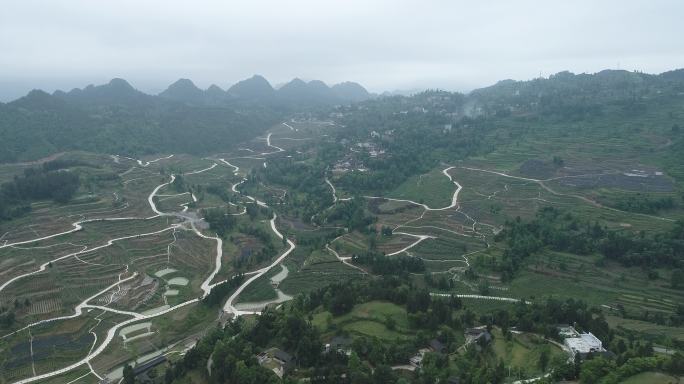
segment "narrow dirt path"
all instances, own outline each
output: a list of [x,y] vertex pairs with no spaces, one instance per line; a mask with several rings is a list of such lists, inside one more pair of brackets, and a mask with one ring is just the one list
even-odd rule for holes
[[368,274],[368,272],[364,269],[356,265],[352,264],[349,260],[351,260],[351,257],[341,257],[337,251],[330,247],[330,243],[331,244],[343,236],[338,236],[338,237],[334,239],[329,243],[326,244],[326,249],[336,257],[339,261],[348,266],[356,269],[360,271],[364,274]]

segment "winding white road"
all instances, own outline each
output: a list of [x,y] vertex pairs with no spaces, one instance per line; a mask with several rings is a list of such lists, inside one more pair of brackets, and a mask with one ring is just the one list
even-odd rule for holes
[[397,232],[393,231],[394,234],[397,234],[410,236],[418,238],[416,241],[405,247],[397,251],[387,254],[387,256],[392,256],[405,252],[427,239],[433,239],[437,238],[435,236],[425,235],[420,235],[403,232]]
[[[240,285],[227,300],[223,308],[224,312],[231,314],[236,318],[243,315],[261,313],[257,311],[252,311],[240,310],[236,308],[234,303],[237,298],[244,290],[251,283],[266,273],[272,268],[279,264],[295,249],[296,245],[289,239],[286,240],[288,247],[271,265],[260,269],[246,273],[244,274],[252,276]],[[274,215],[270,222],[271,228],[279,239],[283,239],[283,235],[277,229],[275,223],[277,215],[274,211]],[[235,176],[239,176],[239,172],[240,168],[221,157],[219,161],[233,168],[233,172]],[[267,204],[252,196],[245,195],[243,196],[263,207],[268,207]],[[238,186],[246,181],[246,178],[242,178],[242,180],[232,185],[231,190],[235,193],[241,193],[237,189]],[[272,134],[270,132],[267,137],[267,145],[280,150],[272,153],[283,151],[281,148],[271,145],[270,140]]]
[[[486,239],[485,233],[477,232],[477,224],[494,227],[488,224],[479,223],[473,218],[461,209],[458,198],[463,186],[451,177],[449,171],[457,167],[453,166],[449,166],[441,171],[456,187],[449,205],[441,208],[433,208],[427,205],[412,200],[404,199],[399,199],[377,196],[364,196],[364,198],[373,199],[380,199],[408,203],[422,207],[423,211],[420,215],[394,227],[392,233],[415,237],[418,239],[407,246],[397,251],[388,254],[387,256],[392,256],[404,253],[410,255],[409,250],[426,240],[438,238],[436,236],[426,235],[421,235],[408,232],[399,232],[399,228],[428,228],[447,232],[461,236],[474,237],[480,238],[485,242],[486,248],[490,246]],[[455,212],[459,213],[463,215],[472,222],[470,234],[463,232],[459,232],[431,225],[411,226],[408,224],[422,219],[427,212],[434,211],[444,211],[455,208]],[[442,260],[445,261],[464,262],[465,267],[456,267],[449,270],[451,271],[462,271],[471,266],[467,256],[483,251],[478,250],[462,255],[463,260]],[[334,186],[326,176],[325,181],[332,189],[334,201],[336,198],[336,191]],[[347,265],[353,265],[347,261]]]
[[[380,199],[408,203],[422,207],[423,211],[420,216],[409,220],[404,223],[398,225],[392,229],[392,233],[415,237],[418,239],[398,251],[387,254],[387,256],[392,256],[404,253],[409,254],[408,251],[425,240],[438,238],[436,236],[415,234],[407,232],[399,232],[398,229],[403,228],[430,228],[444,231],[456,234],[462,236],[470,236],[470,235],[435,226],[408,226],[409,223],[422,219],[427,212],[432,211],[443,211],[455,208],[460,213],[473,222],[472,227],[472,233],[485,240],[485,235],[476,231],[476,225],[479,223],[460,209],[458,197],[462,187],[460,183],[453,179],[449,172],[455,166],[449,166],[441,171],[456,187],[449,205],[441,208],[432,208],[425,204],[406,199],[398,199],[379,196],[364,196],[364,198],[373,199]],[[334,186],[326,176],[324,181],[331,187],[333,196],[334,203],[339,200],[349,200],[347,199],[337,199],[336,190]],[[350,263],[348,259],[343,260],[337,253],[326,245],[326,246],[339,260],[348,265],[358,269],[358,267]],[[470,264],[467,255],[463,255],[463,261],[468,267]],[[462,260],[453,260],[457,262]]]
[[37,270],[16,276],[6,282],[0,286],[0,292],[2,292],[6,287],[20,279],[45,271],[49,264],[63,260],[67,258],[89,253],[108,247],[114,244],[115,242],[128,239],[139,238],[159,234],[179,227],[178,223],[171,226],[157,231],[142,234],[130,235],[108,240],[105,244],[95,247],[68,254],[44,263]]
[[[32,323],[22,328],[10,333],[3,336],[0,338],[5,338],[28,329],[35,326],[52,322],[62,320],[71,319],[80,316],[82,313],[83,308],[91,307],[87,303],[92,300],[112,289],[127,281],[131,280],[137,277],[137,272],[126,278],[122,279],[100,291],[88,298],[83,301],[75,307],[75,313],[71,315],[57,317],[43,320]],[[105,310],[111,311],[110,307]]]
[[[255,273],[240,286],[235,291],[226,302],[223,309],[227,314],[232,314],[236,317],[244,315],[261,313],[257,311],[243,311],[239,310],[235,307],[234,302],[238,296],[242,293],[247,286],[284,260],[296,247],[294,243],[289,239],[286,239],[288,249],[271,264],[268,266],[252,272]],[[271,228],[278,238],[283,239],[283,235],[277,230],[275,223],[277,216],[274,211],[274,217],[270,220]]]
[[[139,321],[161,316],[182,307],[198,302],[198,298],[193,299],[155,313],[147,315],[135,312],[119,310],[104,306],[87,304],[96,298],[117,286],[136,277],[137,272],[126,278],[122,279],[121,273],[117,282],[98,292],[77,305],[73,314],[44,320],[30,324],[15,333],[37,325],[55,321],[70,319],[81,315],[84,309],[97,309],[132,317],[128,320],[117,324],[109,329],[105,338],[96,349],[91,348],[86,357],[66,367],[50,372],[17,381],[16,384],[30,383],[64,374],[85,364],[90,367],[90,361],[102,353],[110,343],[120,328]],[[215,240],[217,242],[215,263],[214,269],[201,285],[203,296],[208,295],[214,285],[209,284],[221,268],[222,246],[222,241],[218,236],[212,237],[202,234],[194,225],[195,219],[191,219],[184,215],[160,212],[153,200],[160,189],[172,183],[175,179],[175,175],[171,175],[170,180],[157,186],[148,197],[148,202],[156,217],[163,216],[173,216],[190,223],[191,230],[197,235],[203,238]],[[69,257],[92,252],[110,246],[116,241],[153,235],[170,230],[182,229],[187,230],[182,224],[175,224],[158,231],[143,234],[131,235],[108,240],[106,244],[97,247],[86,249],[57,258],[51,262],[55,262]],[[127,220],[140,218],[113,218],[111,219],[97,219],[73,223],[74,229],[40,238],[5,245],[1,247],[30,243],[55,237],[74,232],[82,229],[81,223],[104,220]],[[0,292],[12,283],[22,278],[44,271],[50,262],[46,262],[38,270],[25,274],[17,276],[0,286]],[[205,169],[188,173],[195,174],[214,168],[217,164]],[[139,161],[140,166],[150,165],[154,160],[145,164]]]
[[[460,207],[458,201],[458,196],[463,187],[456,181],[452,177],[449,172],[455,166],[450,166],[441,171],[456,186],[450,205],[439,208],[432,208],[425,204],[406,199],[398,199],[379,196],[364,196],[365,198],[372,199],[382,199],[390,201],[404,202],[416,205],[422,207],[424,210],[420,216],[397,226],[391,232],[416,237],[417,240],[400,250],[391,253],[386,256],[393,256],[405,252],[427,239],[433,239],[437,237],[426,235],[420,235],[403,232],[396,232],[397,229],[404,227],[411,222],[422,219],[426,212],[431,211],[442,211],[452,209],[458,207],[457,211],[460,211]],[[330,182],[326,179],[329,185],[334,188]],[[434,227],[441,230],[443,228]],[[445,229],[443,230],[450,231]]]
[[276,149],[276,151],[274,152],[265,153],[261,153],[261,155],[267,155],[276,153],[280,152],[284,152],[285,150],[277,146],[271,144],[271,139],[272,133],[269,133],[267,136],[267,144],[268,146]]
[[136,159],[130,157],[122,156],[121,157],[132,161],[136,161],[141,167],[146,167],[153,163],[155,163],[159,161],[172,158],[174,156],[173,154],[166,157],[163,157],[148,161],[143,162],[142,160]]
[[38,242],[44,240],[50,239],[72,233],[79,231],[83,229],[82,224],[105,221],[115,221],[138,220],[148,220],[153,219],[159,217],[159,215],[155,215],[148,217],[128,217],[106,218],[101,218],[82,220],[77,221],[71,224],[73,229],[45,236],[27,240],[10,243],[5,243],[2,245],[0,245],[0,249]]
[[285,122],[281,123],[288,128],[293,131],[297,131],[299,130],[295,128]]
[[[456,190],[454,191],[450,205],[444,207],[438,208],[433,208],[428,206],[428,205],[411,200],[405,199],[399,199],[380,196],[364,196],[365,198],[372,199],[383,199],[391,201],[404,202],[409,203],[423,207],[427,211],[440,211],[452,209],[458,205],[458,196],[463,187],[460,184],[452,178],[448,171],[454,168],[454,166],[451,166],[445,169],[441,172],[456,186]],[[334,188],[328,180],[328,184],[334,189]]]
[[348,261],[352,258],[350,257],[341,257],[337,251],[330,247],[330,244],[331,244],[343,236],[338,236],[338,237],[334,239],[329,243],[327,244],[326,245],[326,249],[334,255],[339,261],[348,266],[356,269],[360,271],[364,274],[368,274],[368,272],[362,268],[353,264]]
[[[431,296],[446,297],[455,296],[453,297],[472,299],[486,300],[508,302],[517,303],[523,301],[515,298],[506,297],[488,296],[481,295],[463,294],[439,293],[430,293]],[[532,304],[529,301],[525,301],[526,304]]]
[[214,168],[218,165],[217,163],[213,163],[210,167],[203,169],[186,173],[183,175],[192,175],[202,173],[210,170]]
[[[83,229],[82,224],[98,221],[121,220],[147,220],[159,217],[176,217],[182,221],[155,232],[126,236],[108,240],[106,244],[91,248],[86,248],[52,260],[54,262],[70,257],[92,252],[110,246],[120,240],[150,236],[169,231],[185,230],[192,231],[199,237],[216,241],[216,247],[214,267],[201,285],[202,297],[208,295],[213,287],[224,282],[211,283],[221,269],[222,249],[222,239],[218,236],[206,236],[194,225],[200,220],[181,213],[168,213],[158,210],[154,200],[160,190],[174,182],[176,175],[171,175],[170,180],[156,186],[147,199],[154,216],[143,218],[131,217],[82,220],[72,223],[73,229],[62,232],[29,240],[0,245],[0,249],[7,247],[33,243],[72,233]],[[132,317],[109,328],[105,337],[95,349],[96,340],[85,358],[66,367],[47,373],[20,380],[17,384],[29,383],[64,374],[85,364],[90,367],[91,360],[103,353],[121,328],[136,322],[162,316],[179,308],[198,302],[199,297],[149,315],[135,312],[114,309],[107,306],[88,304],[93,300],[111,290],[137,277],[137,272],[125,278],[121,277],[125,272],[119,275],[119,280],[78,304],[74,309],[74,314],[45,320],[30,324],[15,333],[43,323],[69,319],[82,315],[84,309],[95,309]],[[259,311],[241,310],[235,307],[235,301],[248,286],[285,260],[297,247],[290,239],[284,238],[288,248],[268,266],[244,274],[251,276],[233,292],[222,309],[236,318],[243,315],[260,313]],[[444,168],[442,172],[456,187],[449,205],[441,208],[435,208],[410,200],[371,196],[364,196],[371,199],[380,198],[393,201],[407,202],[425,208],[420,217],[399,225],[393,229],[394,233],[415,237],[418,239],[404,248],[388,255],[395,255],[409,250],[425,240],[437,237],[394,231],[410,222],[420,219],[428,211],[441,211],[459,207],[458,196],[463,187],[448,174],[453,167]],[[0,286],[0,292],[17,280],[44,271],[50,262],[42,264],[38,270],[17,276]],[[519,299],[474,295],[454,295],[458,297],[517,302]],[[326,249],[335,255],[339,261],[364,273],[368,272],[349,262],[349,258],[343,258],[326,243]],[[266,144],[276,151],[257,154],[260,156],[283,152],[283,149],[271,143],[272,132],[266,136]],[[280,240],[285,236],[276,228],[277,215],[274,211],[270,224],[272,230]],[[240,168],[221,157],[218,161],[232,168],[234,176],[239,176]],[[170,156],[144,162],[140,160],[130,159],[137,162],[139,166],[146,167],[155,162],[174,157]],[[218,165],[215,161],[211,166],[184,174],[191,175],[209,171]],[[347,200],[338,198],[333,184],[326,177],[325,182],[331,187],[334,202]],[[252,196],[243,196],[263,207],[268,207],[265,203]],[[230,187],[233,192],[238,193],[237,187],[248,179],[244,178]],[[473,222],[473,230],[475,230],[476,221],[468,216]],[[436,294],[432,295],[450,296],[450,294]],[[296,131],[293,127],[283,123],[287,127]],[[192,199],[196,202],[196,197],[192,194]],[[540,182],[530,178],[529,181]],[[466,265],[468,260],[464,257]]]
[[[90,362],[93,359],[102,353],[113,339],[119,329],[130,324],[143,320],[161,316],[177,309],[199,301],[197,299],[193,299],[166,309],[152,315],[139,315],[123,322],[117,324],[108,330],[106,337],[99,346],[95,350],[90,352],[85,358],[66,367],[47,373],[16,381],[15,384],[25,384],[45,379],[63,374],[68,372]],[[91,306],[100,309],[107,307]]]
[[333,203],[335,203],[338,201],[348,201],[352,199],[350,198],[339,198],[337,197],[336,188],[326,176],[325,179],[325,181],[330,187],[332,189]]

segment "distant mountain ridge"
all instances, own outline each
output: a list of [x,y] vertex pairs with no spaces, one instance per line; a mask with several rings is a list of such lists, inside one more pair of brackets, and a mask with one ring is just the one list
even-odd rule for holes
[[314,80],[306,82],[297,77],[276,90],[263,76],[255,75],[247,79],[237,82],[225,91],[221,90],[218,86],[213,85],[206,90],[201,90],[189,79],[179,79],[158,95],[160,97],[196,105],[208,104],[213,105],[233,101],[272,104],[301,105],[321,105],[364,101],[371,98],[371,94],[360,84],[352,82],[344,82],[330,87],[322,81]]
[[199,100],[203,100],[206,96],[204,91],[198,88],[191,80],[182,78],[172,84],[165,90],[159,94],[160,97],[185,102],[194,102]]
[[[369,107],[381,105],[385,97],[370,95],[359,83],[345,82],[330,86],[319,80],[306,81],[296,78],[276,89],[262,76],[256,75],[232,85],[226,91],[215,84],[203,90],[188,79],[179,79],[157,95],[150,95],[140,91],[123,79],[116,78],[105,84],[49,94],[40,90],[33,90],[23,97],[8,103],[0,103],[0,162],[26,161],[46,156],[59,151],[80,150],[133,155],[160,153],[208,153],[222,150],[260,134],[271,125],[300,112],[323,114],[345,104],[364,101]],[[503,80],[494,85],[465,94],[440,91],[426,91],[410,97],[392,96],[392,101],[404,111],[418,110],[422,113],[449,113],[451,119],[493,116],[499,117],[532,115],[562,121],[580,121],[618,109],[628,114],[639,114],[653,99],[663,100],[669,95],[684,95],[684,70],[680,69],[658,74],[610,70],[589,74],[558,73],[549,77],[524,81]],[[444,98],[452,101],[448,108],[438,105]]]
[[255,75],[250,78],[240,81],[229,88],[226,92],[230,97],[239,99],[252,100],[265,100],[269,101],[273,98],[275,90],[265,78],[259,75]]
[[125,80],[120,78],[114,78],[109,83],[95,86],[91,84],[82,89],[76,88],[68,92],[56,91],[52,95],[67,101],[87,105],[129,105],[129,106],[152,103],[154,97],[137,90]]
[[0,103],[0,162],[9,162],[39,158],[62,150],[82,150],[133,155],[164,152],[189,153],[202,153],[221,150],[258,135],[271,125],[291,114],[311,107],[330,106],[365,100],[371,97],[363,87],[355,83],[342,83],[331,88],[321,81],[304,82],[296,79],[276,91],[263,76],[256,75],[237,83],[225,90],[214,84],[205,90],[198,88],[190,79],[179,79],[157,95],[142,92],[123,79],[115,78],[105,84],[88,86],[65,91],[58,90],[50,94],[40,90],[33,90],[23,97],[8,103]]
[[60,90],[55,91],[52,95],[60,99],[82,105],[145,105],[159,103],[159,99],[170,100],[196,106],[228,106],[232,103],[258,103],[270,105],[298,106],[340,104],[363,101],[373,97],[363,86],[354,82],[343,82],[330,87],[319,79],[305,82],[297,77],[276,90],[263,76],[255,75],[249,78],[239,81],[225,90],[214,84],[205,90],[197,87],[191,79],[182,78],[169,85],[165,90],[156,95],[147,94],[136,89],[124,79],[114,78],[109,83],[100,85],[89,85],[84,88],[75,88],[67,92]]

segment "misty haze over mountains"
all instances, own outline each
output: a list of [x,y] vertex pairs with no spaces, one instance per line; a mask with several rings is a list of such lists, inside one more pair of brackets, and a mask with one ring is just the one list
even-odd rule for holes
[[304,81],[296,79],[276,89],[263,77],[256,75],[224,90],[214,84],[205,90],[198,88],[190,79],[180,79],[156,96],[139,91],[124,79],[116,78],[105,84],[73,89],[67,92],[59,90],[52,94],[39,90],[33,90],[23,97],[8,103],[0,103],[0,133],[5,139],[0,144],[0,162],[35,158],[64,150],[92,150],[108,153],[155,153],[160,151],[189,152],[204,152],[225,148],[252,137],[294,111],[359,102],[371,98],[366,89],[357,83],[345,82],[330,87],[321,81]]
[[185,103],[191,105],[209,105],[218,106],[236,102],[255,102],[273,105],[283,104],[294,105],[302,103],[309,105],[321,105],[362,101],[373,97],[361,84],[353,82],[345,82],[336,84],[331,87],[319,80],[314,80],[307,82],[297,78],[275,89],[263,76],[255,75],[247,79],[238,82],[225,90],[214,84],[204,90],[196,86],[192,80],[183,78],[178,80],[157,95],[151,95],[137,90],[124,79],[114,78],[109,83],[101,85],[89,85],[82,89],[76,88],[67,92],[59,90],[52,95],[64,100],[88,104],[101,102],[106,103],[120,101],[126,104],[130,103],[151,102],[156,97]]
[[[629,99],[638,94],[651,94],[660,88],[680,90],[684,81],[684,70],[679,69],[657,75],[638,72],[606,70],[593,74],[574,74],[567,72],[528,81],[503,80],[491,86],[464,94],[439,91],[427,91],[412,97],[370,94],[358,83],[344,82],[330,87],[321,81],[303,81],[297,78],[276,89],[262,76],[255,76],[237,83],[225,90],[213,85],[204,90],[199,88],[189,79],[179,79],[158,95],[146,94],[136,89],[125,80],[116,78],[105,84],[49,94],[36,89],[20,99],[0,105],[0,163],[30,160],[67,150],[83,150],[107,153],[138,155],[157,153],[191,153],[198,154],[221,150],[258,135],[270,126],[291,116],[327,115],[338,107],[356,108],[355,103],[372,107],[382,107],[383,99],[402,107],[431,94],[440,94],[458,101],[447,110],[443,108],[432,112],[456,122],[461,118],[485,117],[527,104],[566,111],[594,112],[608,99]],[[580,103],[580,107],[568,107],[573,103]]]
[[363,101],[371,97],[364,87],[354,82],[347,82],[336,84],[330,87],[320,80],[314,80],[307,82],[296,78],[276,89],[263,77],[258,74],[233,85],[225,91],[216,85],[212,85],[205,90],[201,90],[190,79],[180,79],[169,86],[165,91],[161,92],[159,96],[169,99],[195,104],[219,104],[233,100],[239,99],[247,101],[257,101],[275,103],[281,102],[292,103],[302,102],[307,103],[326,104]]
[[[171,84],[164,90],[156,94],[138,90],[125,79],[114,78],[106,84],[96,85],[91,84],[83,88],[75,88],[69,91],[55,90],[52,95],[65,100],[85,103],[100,102],[110,102],[125,95],[125,103],[144,100],[149,101],[157,97],[197,106],[218,106],[238,102],[248,102],[265,103],[271,105],[287,105],[294,106],[298,104],[313,105],[330,105],[364,101],[375,97],[410,96],[426,91],[422,88],[386,90],[378,94],[368,92],[365,87],[356,82],[347,81],[328,86],[325,82],[318,80],[305,81],[299,78],[274,86],[265,78],[258,74],[234,84],[225,89],[213,83],[205,89],[199,88],[191,79],[181,78]],[[677,69],[656,74],[633,71],[643,77],[650,77],[668,79],[679,76],[682,70]],[[560,74],[574,74],[566,70],[554,75],[527,80],[502,79],[492,86],[508,83],[524,83],[537,80],[549,79]],[[631,72],[622,70],[604,70],[593,74],[582,73],[575,75],[581,77],[604,75],[610,73],[620,74]],[[464,93],[470,94],[491,87],[487,86]],[[49,94],[40,89],[33,90]],[[9,104],[22,98],[4,103]]]

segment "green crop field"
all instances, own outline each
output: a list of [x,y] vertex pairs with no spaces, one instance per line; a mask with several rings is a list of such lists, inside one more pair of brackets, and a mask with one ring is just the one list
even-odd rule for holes
[[[394,340],[407,338],[410,332],[406,312],[403,308],[391,303],[373,301],[355,306],[350,313],[338,317],[334,317],[328,312],[322,312],[315,315],[312,322],[317,328],[324,332],[328,331],[343,330],[358,336],[376,337],[385,340]],[[394,323],[393,329],[389,329],[386,324],[388,318],[393,319]]]
[[394,190],[387,195],[387,197],[411,200],[422,203],[434,208],[438,208],[448,206],[451,202],[452,196],[457,187],[442,173],[442,169],[435,169],[428,173],[411,177]]
[[533,377],[538,374],[542,373],[539,368],[535,363],[538,362],[542,353],[547,353],[550,360],[557,356],[562,357],[566,355],[560,348],[538,337],[526,334],[517,335],[513,335],[510,341],[506,340],[499,330],[494,329],[492,333],[494,337],[494,343],[492,347],[497,359],[503,360],[506,365],[511,367],[512,372],[521,369],[528,375]]

